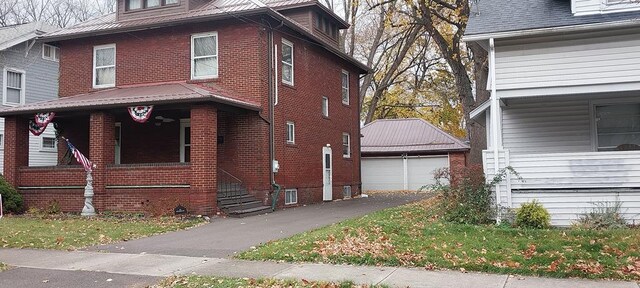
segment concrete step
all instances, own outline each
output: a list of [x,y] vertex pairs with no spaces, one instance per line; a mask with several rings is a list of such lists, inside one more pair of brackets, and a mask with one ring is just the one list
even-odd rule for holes
[[236,204],[248,203],[249,202],[257,201],[257,199],[251,195],[246,195],[241,197],[227,198],[222,198],[218,199],[218,206],[226,206]]
[[266,206],[262,205],[252,208],[244,209],[240,210],[236,210],[228,213],[229,217],[238,217],[238,218],[257,215],[264,214],[272,212],[270,206]]
[[251,205],[255,205],[257,204],[259,206],[263,205],[261,201],[255,200],[253,200],[251,201],[239,203],[233,203],[222,205],[219,206],[224,208],[221,209],[226,209],[233,210],[233,208],[242,207],[247,207]]

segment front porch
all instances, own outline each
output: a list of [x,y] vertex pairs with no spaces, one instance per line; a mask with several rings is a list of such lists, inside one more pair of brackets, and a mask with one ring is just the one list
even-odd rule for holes
[[[517,208],[523,203],[535,199],[541,202],[551,213],[553,225],[569,225],[581,214],[592,210],[596,203],[606,203],[621,202],[622,206],[620,213],[631,223],[637,223],[640,218],[640,136],[640,102],[634,93],[619,93],[567,96],[508,98],[501,100],[500,108],[488,111],[482,120],[487,122],[489,148],[483,152],[484,171],[488,179],[493,179],[495,172],[511,166],[520,176],[510,175],[495,189],[499,204],[504,207]],[[489,114],[498,110],[497,125],[491,125],[495,119]],[[497,126],[496,133],[490,131]]]
[[[28,139],[29,135],[28,122],[34,114],[21,111],[5,116],[6,129],[4,175],[8,182],[16,187],[24,197],[28,207],[44,208],[56,201],[65,212],[78,212],[82,210],[86,173],[71,154],[62,136],[67,139],[95,165],[93,170],[94,206],[99,212],[110,211],[142,212],[155,215],[171,213],[176,206],[182,205],[192,214],[212,215],[219,212],[218,201],[219,192],[228,193],[254,191],[266,194],[269,190],[268,158],[264,156],[268,143],[257,142],[255,136],[261,134],[266,126],[260,119],[257,111],[224,104],[199,101],[194,103],[144,103],[154,105],[151,117],[144,123],[135,122],[127,111],[128,105],[113,104],[107,107],[89,107],[85,109],[74,105],[69,108],[46,107],[37,112],[57,112],[53,121],[46,129],[55,129],[57,135],[58,165],[46,167],[29,167]],[[239,188],[232,191],[229,187]]]

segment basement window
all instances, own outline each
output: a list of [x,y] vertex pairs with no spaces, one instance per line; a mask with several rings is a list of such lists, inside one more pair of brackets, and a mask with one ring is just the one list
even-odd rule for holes
[[297,204],[298,195],[297,194],[297,189],[286,189],[285,192],[285,205],[288,205]]
[[343,186],[343,198],[350,198],[352,197],[351,186]]
[[620,104],[595,105],[595,111],[596,143],[597,151],[619,151],[640,150],[640,103],[626,103]]

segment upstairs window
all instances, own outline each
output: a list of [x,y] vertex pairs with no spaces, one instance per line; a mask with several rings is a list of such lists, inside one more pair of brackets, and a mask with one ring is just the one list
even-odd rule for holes
[[329,18],[325,17],[319,13],[315,13],[314,22],[314,27],[331,38],[336,39],[338,38],[338,29],[337,25],[333,20],[332,22]]
[[341,75],[342,89],[342,103],[348,105],[349,105],[349,74],[347,71],[343,70]]
[[626,103],[624,104],[600,105],[595,106],[596,120],[595,118],[597,137],[597,151],[617,151],[640,150],[640,103]]
[[194,79],[218,78],[218,35],[216,31],[208,33],[192,35],[191,44],[191,78]]
[[350,134],[346,133],[343,133],[343,157],[346,158],[350,158]]
[[58,62],[59,60],[59,48],[51,45],[45,44],[43,44],[42,55],[42,59]]
[[282,41],[282,80],[284,84],[294,85],[294,68],[293,43],[292,43],[284,39]]
[[295,144],[295,126],[294,122],[288,121],[286,124],[286,140],[287,144]]
[[94,46],[93,73],[93,88],[100,88],[115,87],[116,63],[116,48],[115,44],[108,44],[110,45]]
[[127,11],[134,10],[157,7],[173,5],[178,4],[178,0],[126,0],[126,5]]
[[4,70],[3,101],[2,105],[11,106],[16,106],[21,105],[25,103],[25,72],[23,71],[11,68],[5,68]]

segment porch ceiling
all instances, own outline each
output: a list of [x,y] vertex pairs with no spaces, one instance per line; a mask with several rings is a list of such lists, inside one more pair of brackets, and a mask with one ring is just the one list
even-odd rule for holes
[[6,116],[45,112],[53,112],[105,108],[139,105],[204,102],[214,102],[256,111],[260,109],[260,104],[255,102],[245,100],[232,92],[224,90],[218,87],[179,82],[165,83],[120,87],[67,97],[63,97],[52,100],[38,102],[10,108],[0,109],[0,116]]

